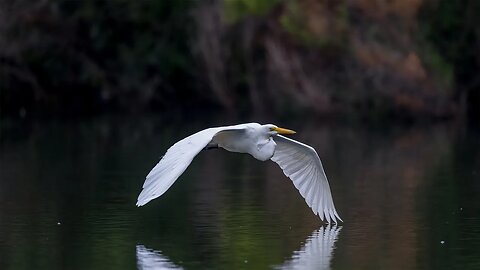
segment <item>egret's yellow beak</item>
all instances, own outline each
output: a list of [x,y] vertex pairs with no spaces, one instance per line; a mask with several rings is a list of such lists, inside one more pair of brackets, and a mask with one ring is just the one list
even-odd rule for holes
[[292,130],[278,127],[276,127],[272,129],[277,132],[279,134],[283,134],[288,135],[295,134],[296,132]]

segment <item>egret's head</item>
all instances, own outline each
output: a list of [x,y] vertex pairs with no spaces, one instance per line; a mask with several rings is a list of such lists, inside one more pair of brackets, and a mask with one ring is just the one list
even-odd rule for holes
[[278,127],[272,124],[268,124],[264,126],[266,127],[268,131],[267,131],[269,135],[273,136],[274,135],[280,134],[287,135],[295,134],[296,132],[292,130]]

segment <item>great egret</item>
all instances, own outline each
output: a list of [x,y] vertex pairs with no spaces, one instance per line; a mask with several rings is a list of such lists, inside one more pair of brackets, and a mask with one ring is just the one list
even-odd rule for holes
[[249,123],[230,126],[210,128],[198,132],[181,140],[168,149],[166,153],[147,176],[141,192],[135,205],[142,206],[165,193],[189,165],[197,154],[204,149],[217,148],[223,148],[231,152],[248,153],[258,160],[265,161],[270,159],[279,165],[286,176],[290,178],[308,205],[321,220],[337,223],[337,219],[342,221],[337,212],[334,205],[328,181],[323,168],[321,161],[314,148],[278,134],[290,135],[296,133],[291,130],[278,127],[272,124],[262,125],[255,123]]

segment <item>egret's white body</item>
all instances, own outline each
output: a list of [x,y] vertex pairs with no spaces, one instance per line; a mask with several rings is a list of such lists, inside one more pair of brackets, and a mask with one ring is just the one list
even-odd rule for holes
[[166,153],[158,163],[147,176],[136,205],[141,206],[165,193],[176,180],[186,169],[199,152],[209,146],[220,147],[232,152],[247,153],[259,160],[264,161],[270,159],[279,165],[286,176],[290,178],[314,213],[324,220],[337,223],[337,219],[341,220],[335,209],[328,181],[323,168],[321,161],[316,152],[312,147],[280,135],[278,134],[292,134],[296,132],[271,125],[261,125],[257,123],[250,123],[237,125],[205,129],[181,140],[168,149]]

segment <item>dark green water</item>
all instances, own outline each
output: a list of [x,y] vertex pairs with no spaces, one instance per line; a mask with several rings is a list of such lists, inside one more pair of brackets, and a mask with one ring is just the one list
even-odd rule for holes
[[0,166],[0,269],[270,269],[480,269],[480,136],[478,132],[451,125],[431,125],[413,128],[366,128],[344,125],[322,125],[313,121],[288,121],[277,124],[299,131],[294,137],[315,147],[323,160],[338,211],[345,222],[339,226],[322,226],[290,182],[273,162],[260,162],[248,156],[213,150],[201,154],[165,195],[140,208],[134,206],[146,174],[170,145],[189,134],[218,122],[229,125],[233,122],[211,121],[166,121],[146,119],[102,119],[70,123],[49,122],[23,124],[2,122],[1,127]]

